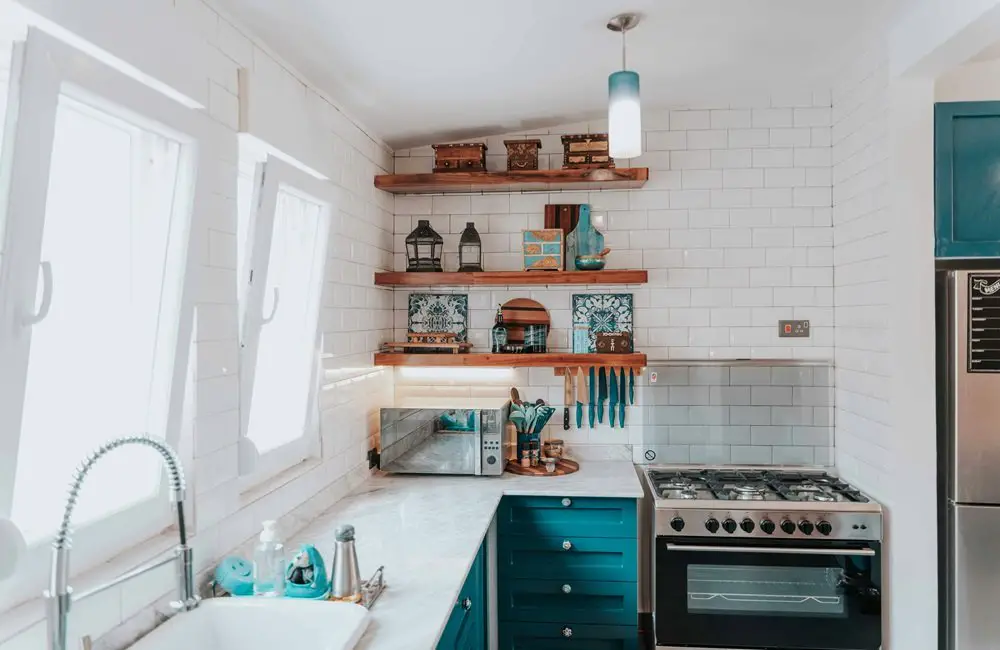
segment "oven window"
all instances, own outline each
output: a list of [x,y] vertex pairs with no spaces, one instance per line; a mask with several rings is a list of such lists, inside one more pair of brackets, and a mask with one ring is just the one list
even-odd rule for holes
[[847,615],[845,599],[840,583],[844,571],[839,567],[808,567],[690,564],[687,568],[687,611],[693,614],[764,615],[843,618]]

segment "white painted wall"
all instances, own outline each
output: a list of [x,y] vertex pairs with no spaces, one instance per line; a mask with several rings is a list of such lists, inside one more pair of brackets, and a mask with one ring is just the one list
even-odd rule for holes
[[[374,189],[371,178],[392,168],[391,152],[237,24],[199,0],[97,0],[83,4],[70,0],[25,0],[25,5],[95,41],[96,45],[195,99],[203,100],[213,118],[233,134],[224,159],[207,161],[215,169],[217,214],[207,234],[211,243],[199,268],[202,298],[197,307],[191,407],[193,434],[188,497],[194,508],[194,544],[198,571],[212,569],[219,558],[257,533],[261,520],[278,518],[289,535],[369,475],[364,452],[373,444],[378,425],[378,406],[392,399],[392,374],[371,367],[371,354],[392,329],[391,293],[373,287],[373,271],[392,267],[392,198]],[[239,354],[236,294],[236,190],[239,112],[237,70],[243,66],[269,91],[267,107],[280,104],[282,111],[260,110],[252,127],[287,154],[302,159],[343,188],[346,199],[334,218],[320,321],[326,374],[320,396],[323,457],[251,492],[241,493],[237,479],[238,398]],[[84,633],[98,641],[97,648],[118,648],[136,634],[152,626],[155,602],[161,605],[174,586],[172,568],[167,567],[74,605],[69,641],[75,646]],[[0,615],[0,647],[4,650],[36,650],[44,645],[41,603],[36,599]],[[73,582],[78,587],[133,567],[169,543],[169,535]],[[9,36],[0,46],[9,51]]]

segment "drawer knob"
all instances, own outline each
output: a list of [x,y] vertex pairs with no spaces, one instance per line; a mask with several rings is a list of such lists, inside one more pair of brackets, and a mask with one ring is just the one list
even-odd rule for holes
[[564,626],[561,631],[562,636],[566,638],[569,638],[573,636],[573,632],[571,627],[567,626]]
[[472,607],[473,603],[471,599],[471,598],[466,597],[461,603],[462,608],[466,611],[470,611]]
[[565,540],[562,542],[562,546],[563,550],[571,550],[573,546],[570,540]]
[[564,498],[561,500],[561,504],[565,507],[570,507],[572,504],[572,500],[569,498]]
[[561,589],[564,594],[568,594],[571,593],[572,589],[571,585],[567,584],[563,584],[565,585],[562,585]]

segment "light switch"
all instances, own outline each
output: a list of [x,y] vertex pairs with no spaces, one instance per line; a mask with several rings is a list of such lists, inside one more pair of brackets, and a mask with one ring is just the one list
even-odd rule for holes
[[810,335],[810,320],[779,320],[779,338],[808,338]]

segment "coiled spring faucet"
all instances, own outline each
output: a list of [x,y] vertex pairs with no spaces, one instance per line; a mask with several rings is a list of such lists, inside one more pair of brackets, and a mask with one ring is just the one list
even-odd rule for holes
[[[68,650],[67,641],[68,615],[71,602],[98,593],[139,575],[169,563],[177,565],[178,599],[170,603],[174,611],[188,611],[198,606],[199,600],[194,588],[194,569],[192,551],[188,544],[183,508],[185,481],[182,467],[176,453],[165,442],[143,435],[119,437],[107,442],[88,455],[75,471],[70,486],[62,519],[52,546],[52,563],[49,589],[45,591],[48,643],[48,650]],[[71,518],[83,483],[87,475],[99,459],[114,449],[131,444],[151,447],[161,455],[167,467],[171,502],[176,504],[179,543],[172,556],[134,569],[105,584],[75,596],[68,584],[71,541]]]

